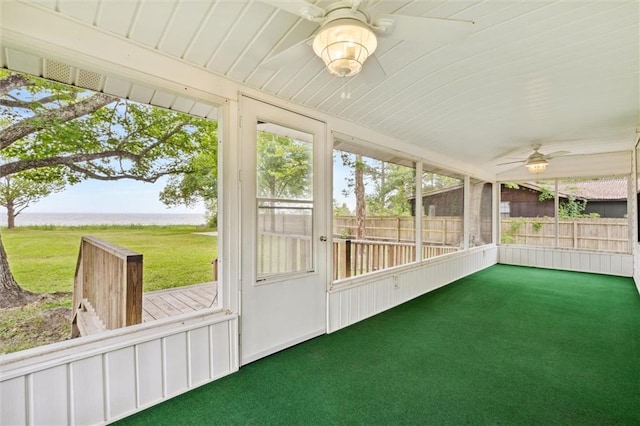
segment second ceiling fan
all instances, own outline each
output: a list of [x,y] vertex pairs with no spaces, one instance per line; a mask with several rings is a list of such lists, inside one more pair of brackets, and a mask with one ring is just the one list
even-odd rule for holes
[[529,155],[526,159],[497,164],[499,165],[503,165],[520,163],[524,163],[525,167],[532,173],[537,174],[543,172],[546,168],[550,160],[553,158],[566,155],[571,153],[568,151],[557,151],[546,155],[540,152],[541,147],[540,143],[532,146],[534,152]]

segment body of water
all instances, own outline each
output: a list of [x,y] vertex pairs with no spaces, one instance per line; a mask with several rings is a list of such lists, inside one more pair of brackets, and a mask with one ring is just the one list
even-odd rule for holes
[[[70,226],[93,225],[203,225],[207,222],[204,214],[182,214],[170,213],[150,214],[128,213],[30,213],[26,212],[19,214],[16,218],[16,226],[43,225]],[[6,226],[7,220],[6,214],[0,212],[0,226]]]

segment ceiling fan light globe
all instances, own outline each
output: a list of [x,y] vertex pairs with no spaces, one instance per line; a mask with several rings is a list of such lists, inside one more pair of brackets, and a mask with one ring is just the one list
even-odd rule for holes
[[544,160],[542,161],[537,161],[529,162],[525,165],[529,171],[530,172],[534,174],[538,174],[546,170],[547,165],[548,161]]
[[377,49],[377,40],[374,33],[363,23],[356,19],[347,18],[332,21],[320,30],[313,40],[313,50],[324,62],[331,74],[341,77],[347,77],[352,76],[360,72],[365,61]]

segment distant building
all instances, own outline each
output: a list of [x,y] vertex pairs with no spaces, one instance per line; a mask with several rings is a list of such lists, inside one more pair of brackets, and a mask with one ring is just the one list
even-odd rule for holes
[[[464,212],[464,201],[463,184],[426,192],[424,192],[422,197],[423,201],[423,215],[428,216],[462,216]],[[492,186],[488,183],[484,185],[481,197],[481,206],[483,217],[491,217],[491,204]],[[409,201],[411,205],[411,211],[413,216],[415,216],[415,197],[411,197]]]
[[[627,197],[628,191],[626,178],[612,178],[577,182],[559,182],[558,187],[559,197],[561,202],[568,200],[571,195],[576,199],[587,201],[585,214],[595,213],[604,218],[624,218],[627,213]],[[533,182],[518,183],[517,188],[511,188],[501,184],[500,211],[501,217],[554,217],[554,198],[539,201],[539,196],[545,190],[542,186]],[[553,191],[553,187],[547,189]]]
[[[627,178],[611,178],[578,182],[558,182],[559,196],[561,202],[568,200],[571,195],[576,199],[587,201],[585,214],[595,213],[604,218],[622,218],[627,216]],[[540,201],[539,197],[545,190],[542,186],[534,182],[517,183],[516,189],[508,186],[501,184],[500,211],[500,217],[553,217],[555,209],[553,197]],[[463,216],[463,184],[446,188],[423,193],[423,215],[428,216]],[[485,185],[482,196],[482,205],[490,209],[491,197],[491,185]],[[415,198],[410,198],[412,215],[415,215]],[[546,189],[553,192],[553,187]]]

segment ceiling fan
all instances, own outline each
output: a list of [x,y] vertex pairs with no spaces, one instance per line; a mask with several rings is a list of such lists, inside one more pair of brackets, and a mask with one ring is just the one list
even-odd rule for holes
[[525,167],[531,172],[535,174],[543,172],[546,168],[550,160],[557,157],[567,155],[571,152],[567,151],[557,151],[550,154],[546,155],[540,152],[541,147],[540,143],[532,146],[534,152],[525,159],[521,160],[497,164],[499,165],[503,165],[519,163],[524,163]]
[[[260,0],[263,2],[318,24],[318,27],[310,37],[284,50],[271,55],[262,65],[273,68],[279,68],[299,59],[311,59],[311,51],[323,60],[328,70],[332,75],[340,77],[351,77],[362,71],[368,74],[367,80],[382,80],[386,75],[374,53],[378,37],[386,37],[406,41],[450,43],[462,39],[472,31],[474,22],[468,21],[389,14],[381,14],[374,17],[367,9],[368,0],[343,0],[323,8],[303,0]],[[363,69],[363,64],[368,58],[368,64]]]

